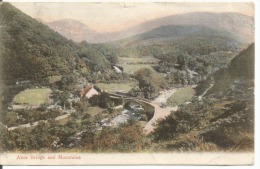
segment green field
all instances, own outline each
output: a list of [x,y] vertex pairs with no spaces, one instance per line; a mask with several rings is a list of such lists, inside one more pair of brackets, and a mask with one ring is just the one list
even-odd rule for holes
[[152,71],[156,71],[152,68],[152,66],[148,64],[134,64],[132,65],[126,65],[122,66],[124,67],[124,72],[129,74],[133,74],[134,73],[138,70],[142,68],[148,68],[152,70]]
[[159,60],[155,58],[151,57],[139,57],[141,58],[135,57],[118,57],[119,63],[121,64],[132,63],[147,62],[159,62]]
[[[139,58],[137,57],[119,57],[118,60],[119,60],[119,64],[122,66],[123,66],[125,74],[126,73],[131,74],[142,68],[148,68],[154,71],[155,71],[152,67],[152,65],[150,64],[144,64],[147,62],[157,62],[160,60],[150,57]],[[140,62],[143,62],[143,64],[140,64]]]
[[114,92],[122,91],[127,92],[136,85],[135,84],[134,82],[130,82],[128,83],[113,83],[109,84],[101,83],[96,84],[96,86],[102,90],[109,92],[116,93]]
[[15,103],[22,104],[26,104],[35,106],[50,102],[49,101],[49,98],[51,91],[52,93],[51,89],[47,88],[43,88],[45,89],[26,89],[26,90],[19,93],[14,97],[13,102]]
[[168,98],[167,103],[168,106],[177,106],[182,104],[190,100],[191,100],[191,99],[194,95],[195,94],[195,90],[191,87],[184,87],[186,88],[182,88],[176,91],[173,95]]

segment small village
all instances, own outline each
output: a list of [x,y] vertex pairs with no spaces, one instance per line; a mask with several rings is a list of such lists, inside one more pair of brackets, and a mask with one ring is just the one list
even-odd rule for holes
[[[131,99],[129,103],[134,104],[127,108],[129,109],[125,109],[125,103],[113,106],[112,109],[122,109],[122,113],[112,118],[105,118],[95,125],[97,125],[97,130],[101,130],[103,126],[104,127],[118,126],[120,124],[127,123],[130,119],[139,120],[143,117],[140,113],[144,113],[144,109],[140,103],[140,101],[151,106],[152,108],[152,115],[144,127],[144,131],[148,134],[153,130],[153,125],[158,120],[165,117],[171,113],[171,111],[176,111],[178,107],[167,107],[166,104],[167,99],[174,93],[175,93],[177,89],[173,89],[169,90],[161,91],[159,95],[152,101],[148,100],[143,100],[140,94],[138,97],[131,97],[126,91],[119,89],[109,94],[111,98],[124,99]],[[61,120],[67,118],[72,114],[76,112],[76,109],[72,106],[78,102],[82,99],[90,100],[93,96],[98,95],[102,92],[108,92],[107,90],[103,90],[99,88],[94,84],[90,83],[84,78],[80,78],[75,86],[82,89],[76,92],[70,93],[66,99],[66,104],[60,105],[58,100],[56,103],[53,99],[53,95],[52,91],[48,91],[49,93],[48,99],[48,104],[46,104],[46,110],[53,111],[59,111],[60,115],[54,118],[57,120]],[[43,105],[30,105],[25,103],[21,104],[13,103],[8,109],[13,111],[20,110],[29,110],[38,109]],[[12,130],[22,127],[32,127],[37,125],[41,120],[39,121],[31,122],[27,124],[22,124],[17,126],[13,126],[7,129]],[[111,67],[114,72],[118,74],[123,74],[123,66],[113,65]],[[62,78],[56,76],[48,78],[50,83],[55,83],[59,82]],[[16,85],[30,84],[30,81],[26,80],[17,80]],[[139,63],[136,64],[149,64],[153,65],[158,64],[155,62],[145,62]],[[196,72],[192,72],[190,76],[196,75]],[[147,116],[143,119],[147,120]],[[26,89],[24,92],[31,89]],[[43,87],[41,89],[48,89]],[[38,87],[35,88],[38,89]],[[19,116],[16,117],[19,118]]]

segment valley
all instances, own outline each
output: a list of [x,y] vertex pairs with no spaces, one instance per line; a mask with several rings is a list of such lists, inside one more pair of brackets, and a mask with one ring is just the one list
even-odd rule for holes
[[221,13],[199,12],[169,16],[145,22],[130,28],[113,33],[101,34],[76,20],[66,19],[50,22],[43,21],[39,18],[35,19],[19,10],[9,3],[3,3],[0,7],[1,34],[1,67],[2,71],[0,92],[1,96],[0,150],[4,152],[29,152],[33,151],[46,152],[68,152],[72,151],[97,153],[104,152],[201,152],[227,152],[254,151],[254,29],[254,18],[237,13]]

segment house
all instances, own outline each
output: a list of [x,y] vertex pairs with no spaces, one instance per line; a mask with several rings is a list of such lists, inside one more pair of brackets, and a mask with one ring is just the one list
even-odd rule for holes
[[117,73],[123,73],[123,67],[121,66],[116,65],[112,65],[112,69]]
[[84,96],[88,98],[88,99],[95,95],[98,95],[100,93],[95,89],[93,84],[91,84],[87,86],[88,87],[83,88],[81,92],[80,93],[80,97],[84,97]]

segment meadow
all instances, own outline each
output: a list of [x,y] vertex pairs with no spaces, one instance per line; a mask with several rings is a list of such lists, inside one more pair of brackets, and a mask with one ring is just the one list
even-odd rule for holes
[[129,92],[135,85],[135,83],[133,82],[130,82],[126,83],[112,83],[108,84],[104,83],[99,83],[95,85],[102,90],[112,93],[119,92],[117,91]]
[[195,95],[195,91],[193,87],[184,87],[186,88],[182,88],[178,90],[171,96],[167,99],[167,105],[170,106],[177,106],[182,104],[186,102],[191,100],[191,98]]
[[142,68],[148,68],[154,71],[155,71],[152,66],[153,64],[151,63],[156,63],[160,60],[150,57],[140,57],[142,58],[134,57],[119,57],[118,60],[119,60],[119,64],[123,66],[124,70],[125,73],[132,74],[138,70]]
[[44,88],[40,89],[26,89],[26,90],[19,93],[14,97],[13,102],[13,103],[20,104],[26,104],[35,106],[40,105],[46,103],[48,103],[50,99],[49,98],[50,95],[52,91],[48,88]]

